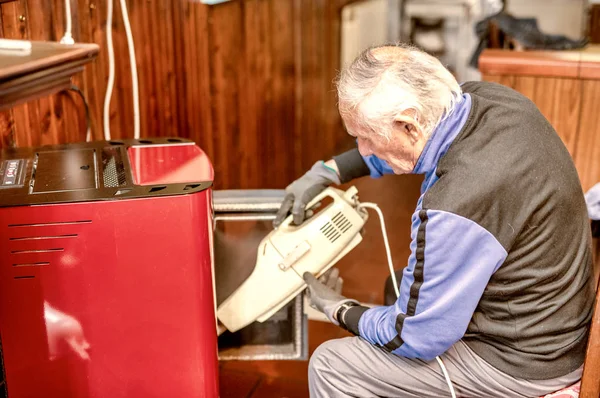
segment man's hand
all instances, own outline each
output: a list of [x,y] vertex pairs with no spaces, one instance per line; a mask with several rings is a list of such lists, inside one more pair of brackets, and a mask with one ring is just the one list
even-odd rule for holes
[[340,179],[335,169],[326,164],[322,161],[317,161],[312,168],[301,177],[295,181],[286,188],[286,195],[273,223],[274,228],[279,226],[287,216],[290,209],[293,215],[295,225],[299,225],[304,221],[306,207],[309,202],[331,184],[341,184]]
[[339,269],[333,268],[323,276],[324,283],[321,282],[310,273],[306,271],[302,276],[308,286],[310,302],[312,306],[325,314],[330,321],[336,325],[340,325],[338,321],[335,317],[336,313],[341,305],[348,302],[358,303],[358,300],[349,299],[341,295],[342,280],[339,276]]

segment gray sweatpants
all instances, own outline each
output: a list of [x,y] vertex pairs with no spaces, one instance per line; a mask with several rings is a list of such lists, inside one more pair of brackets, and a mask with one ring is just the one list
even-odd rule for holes
[[[449,397],[450,393],[439,364],[435,359],[428,362],[422,360],[405,358],[388,353],[358,337],[349,337],[325,342],[317,348],[311,357],[309,367],[309,382],[310,396],[331,398],[340,397],[389,397],[402,398],[406,397],[431,398]],[[464,343],[464,342],[460,341],[440,356],[448,372],[456,393],[456,397],[499,397],[503,398],[522,397],[538,397],[553,392],[578,381],[581,377],[583,367],[567,375],[555,379],[531,381],[514,378],[494,368],[478,356]]]

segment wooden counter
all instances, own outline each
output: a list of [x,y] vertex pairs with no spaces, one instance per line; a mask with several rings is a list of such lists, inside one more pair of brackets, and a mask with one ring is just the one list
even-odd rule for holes
[[71,77],[76,74],[82,72],[85,64],[93,60],[99,52],[99,47],[95,44],[86,44],[64,45],[52,42],[32,42],[32,48],[30,54],[22,55],[17,52],[0,52],[0,110],[9,108],[21,103],[37,99],[69,88],[71,84]]
[[532,99],[541,111],[555,128],[573,157],[579,173],[584,191],[590,189],[595,183],[600,182],[600,45],[592,45],[582,50],[564,51],[527,51],[523,52],[491,49],[485,50],[480,57],[479,66],[483,80],[496,82],[511,87]]

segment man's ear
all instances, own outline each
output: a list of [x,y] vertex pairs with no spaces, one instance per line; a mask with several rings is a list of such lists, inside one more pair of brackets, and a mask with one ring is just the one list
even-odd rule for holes
[[419,139],[421,132],[419,126],[417,122],[412,116],[404,114],[396,116],[394,120],[394,126],[395,130],[399,132],[407,135],[411,140],[411,141],[415,142]]

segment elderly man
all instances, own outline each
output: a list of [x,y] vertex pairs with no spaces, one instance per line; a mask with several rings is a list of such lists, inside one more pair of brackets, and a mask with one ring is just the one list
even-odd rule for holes
[[385,174],[424,173],[424,180],[412,219],[411,254],[401,276],[398,299],[391,305],[368,309],[328,288],[311,275],[305,275],[312,301],[329,319],[357,336],[326,342],[315,351],[309,364],[310,395],[317,397],[447,397],[450,391],[436,357],[442,359],[458,397],[512,397],[544,395],[576,382],[581,376],[594,295],[590,228],[580,181],[569,154],[556,132],[531,101],[509,88],[486,82],[459,83],[436,59],[416,49],[401,45],[372,48],[363,52],[341,75],[338,84],[339,110],[349,134],[357,138],[358,148],[314,165],[309,172],[286,188],[287,196],[275,222],[276,226],[291,209],[296,225],[304,220],[306,203],[329,184],[338,184],[363,176],[379,177]]

